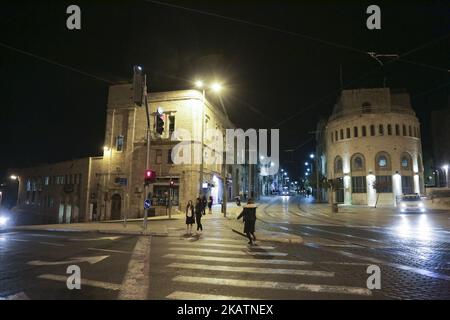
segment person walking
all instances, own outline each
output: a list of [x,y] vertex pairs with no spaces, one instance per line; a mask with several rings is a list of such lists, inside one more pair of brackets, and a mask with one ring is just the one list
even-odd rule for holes
[[256,214],[256,210],[257,206],[255,204],[253,199],[249,198],[241,213],[237,218],[238,219],[243,218],[244,224],[244,232],[249,240],[248,244],[253,245],[256,240],[256,238],[254,234],[255,230]]
[[189,200],[187,205],[186,208],[186,224],[187,228],[186,231],[187,235],[192,235],[192,226],[195,222],[195,208],[193,204],[192,200]]
[[203,206],[202,202],[200,198],[198,198],[196,199],[195,210],[195,214],[197,227],[197,231],[203,231],[201,220],[203,212]]
[[207,200],[206,196],[204,195],[203,195],[201,200],[202,208],[202,214],[204,215],[206,214]]
[[210,195],[208,201],[207,205],[209,210],[209,214],[213,214],[212,213],[213,197],[211,196]]

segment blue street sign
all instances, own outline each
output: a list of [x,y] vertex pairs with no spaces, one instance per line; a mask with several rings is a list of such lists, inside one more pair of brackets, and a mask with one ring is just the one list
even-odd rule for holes
[[151,206],[151,201],[150,199],[146,199],[144,202],[144,209],[149,209]]

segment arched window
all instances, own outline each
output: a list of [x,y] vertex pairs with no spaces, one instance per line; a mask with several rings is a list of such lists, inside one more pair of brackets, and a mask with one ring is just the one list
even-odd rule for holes
[[380,152],[375,156],[376,168],[378,170],[390,170],[391,166],[390,157],[388,153],[384,152]]
[[407,153],[403,153],[401,156],[400,163],[402,171],[403,170],[411,170],[412,168],[412,160],[411,156]]
[[354,154],[351,159],[351,171],[353,172],[364,171],[365,169],[365,162],[364,157],[363,155],[358,153],[359,154]]
[[343,162],[341,157],[339,156],[338,155],[335,159],[334,164],[334,172],[337,174],[342,174],[343,172]]

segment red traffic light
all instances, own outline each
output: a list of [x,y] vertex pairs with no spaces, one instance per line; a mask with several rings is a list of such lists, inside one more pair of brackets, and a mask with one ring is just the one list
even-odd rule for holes
[[174,186],[174,182],[172,179],[170,182],[170,187],[173,188]]
[[153,170],[146,170],[145,173],[145,178],[144,176],[145,184],[147,184],[155,181],[156,177],[156,172]]

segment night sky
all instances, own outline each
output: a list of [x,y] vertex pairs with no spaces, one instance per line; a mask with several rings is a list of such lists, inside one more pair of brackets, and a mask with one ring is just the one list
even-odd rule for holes
[[[340,89],[339,71],[341,65],[344,88],[381,87],[384,74],[389,88],[407,88],[413,98],[413,105],[423,125],[424,149],[430,151],[430,110],[447,107],[450,78],[445,70],[450,69],[450,1],[435,1],[384,3],[379,1],[334,3],[330,2],[236,1],[170,1],[171,4],[215,14],[215,16],[145,1],[70,1],[2,3],[0,13],[0,176],[9,168],[102,154],[108,85],[131,80],[133,64],[141,64],[147,74],[151,91],[193,88],[192,81],[200,77],[204,79],[220,79],[226,87],[223,100],[233,122],[241,128],[281,128],[281,149],[295,149],[294,153],[284,152],[282,160],[289,170],[297,169],[292,161],[301,166],[309,152],[315,150],[312,135],[318,119],[329,116]],[[366,7],[373,2],[381,6],[383,29],[374,31],[366,29]],[[80,5],[82,12],[82,30],[70,32],[66,27],[66,7],[71,4]],[[400,54],[405,61],[390,62],[382,69],[375,60],[366,55],[367,51]],[[21,53],[5,46],[20,49]]]

